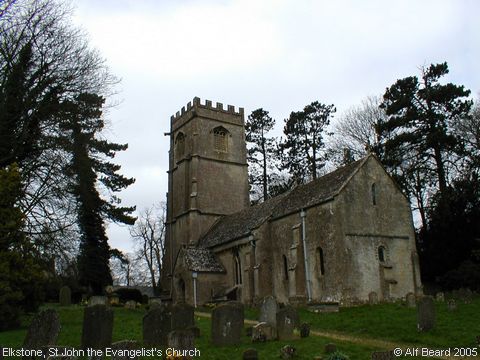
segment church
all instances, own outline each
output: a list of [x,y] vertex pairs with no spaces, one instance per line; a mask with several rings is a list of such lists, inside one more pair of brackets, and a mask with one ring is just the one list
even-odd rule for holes
[[380,300],[391,300],[405,297],[406,293],[422,294],[422,288],[412,215],[408,200],[374,155],[370,155],[260,204],[250,206],[244,122],[244,110],[206,100],[204,104],[196,97],[171,118],[168,181],[165,252],[161,277],[162,288],[174,302],[184,301],[196,306],[214,301],[237,300],[247,304],[255,304],[265,296],[274,295],[278,302],[296,304],[339,302],[345,304],[366,302],[373,291]]

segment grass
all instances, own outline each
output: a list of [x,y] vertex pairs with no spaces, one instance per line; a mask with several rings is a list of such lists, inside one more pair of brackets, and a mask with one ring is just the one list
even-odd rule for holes
[[[356,337],[382,339],[394,342],[420,344],[439,349],[457,346],[475,346],[475,336],[480,335],[480,323],[478,319],[480,311],[480,299],[476,298],[471,305],[459,304],[457,311],[448,313],[445,303],[436,303],[437,311],[437,327],[430,332],[421,334],[416,331],[416,309],[411,309],[401,304],[387,304],[342,308],[339,313],[319,314],[312,313],[304,309],[299,310],[301,321],[310,323],[313,330],[336,332]],[[297,349],[297,359],[312,359],[316,356],[324,355],[323,350],[327,343],[334,342],[340,351],[348,355],[351,360],[361,360],[370,359],[372,351],[381,350],[371,346],[331,340],[317,336],[289,341],[276,341],[252,344],[250,338],[243,336],[240,346],[214,347],[210,346],[210,319],[196,316],[196,323],[201,331],[201,337],[196,340],[196,346],[200,350],[202,359],[228,360],[241,359],[241,353],[252,346],[258,350],[260,359],[278,359],[280,348],[288,343]],[[114,308],[114,323],[113,342],[128,339],[142,342],[142,319],[146,310],[142,308],[133,310],[121,308]],[[54,307],[59,313],[62,328],[58,340],[58,344],[76,347],[80,346],[83,315],[83,307],[79,306],[61,307],[57,305],[49,305],[46,307]],[[21,329],[0,333],[0,344],[19,349],[25,336],[30,317],[24,317]],[[255,309],[246,309],[246,318],[256,319],[259,312]]]

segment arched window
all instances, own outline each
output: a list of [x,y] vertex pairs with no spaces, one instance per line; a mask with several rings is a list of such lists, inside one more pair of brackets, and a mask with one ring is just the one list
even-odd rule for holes
[[325,273],[324,257],[323,250],[321,247],[318,247],[317,250],[317,254],[318,268],[321,276],[322,274],[322,277]]
[[182,158],[184,156],[185,152],[185,136],[181,131],[177,136],[175,140],[175,144],[176,158],[178,160]]
[[288,280],[289,276],[288,275],[288,263],[287,258],[284,254],[283,256],[283,266],[284,276],[284,280]]
[[216,151],[227,152],[228,150],[228,132],[225,128],[221,127],[216,127],[218,128],[213,129],[214,141],[214,148]]
[[242,284],[242,280],[241,265],[240,258],[237,252],[234,257],[234,262],[235,280],[235,285]]
[[386,258],[386,250],[384,246],[383,245],[378,247],[378,258],[381,263],[385,262]]
[[374,182],[371,186],[371,191],[372,205],[376,205],[377,203],[376,185]]

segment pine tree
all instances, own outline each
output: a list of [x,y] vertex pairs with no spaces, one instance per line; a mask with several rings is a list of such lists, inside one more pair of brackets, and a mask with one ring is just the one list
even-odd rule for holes
[[260,108],[251,112],[245,125],[246,140],[249,145],[247,153],[247,161],[249,165],[249,176],[251,186],[261,186],[263,194],[263,201],[267,200],[269,196],[269,185],[271,178],[271,170],[273,163],[275,152],[274,139],[267,137],[268,132],[271,131],[276,121],[270,117],[268,112]]
[[128,224],[133,224],[136,220],[129,215],[134,211],[136,207],[120,207],[115,203],[119,200],[112,195],[112,201],[103,200],[97,188],[99,182],[108,190],[112,192],[120,191],[133,183],[135,179],[127,178],[117,173],[120,166],[104,160],[105,156],[111,158],[115,156],[116,151],[127,150],[127,145],[116,144],[98,138],[100,133],[104,126],[102,118],[102,108],[104,100],[100,95],[83,93],[79,95],[72,101],[66,101],[62,104],[65,135],[62,139],[71,158],[67,171],[73,176],[72,190],[78,204],[78,221],[81,235],[80,252],[78,259],[78,266],[80,277],[80,283],[90,288],[94,293],[98,294],[102,292],[105,286],[113,283],[109,267],[109,260],[111,252],[105,230],[105,219]]
[[296,183],[304,183],[310,179],[316,179],[321,169],[325,166],[324,141],[324,136],[326,134],[326,128],[329,124],[332,117],[336,110],[334,105],[326,105],[315,101],[305,107],[303,111],[296,112],[292,112],[289,118],[285,120],[284,132],[286,139],[280,144],[279,149],[282,159],[282,165],[283,169],[288,170]]

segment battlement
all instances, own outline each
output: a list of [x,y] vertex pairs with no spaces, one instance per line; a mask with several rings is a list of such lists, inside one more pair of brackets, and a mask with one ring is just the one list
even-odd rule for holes
[[202,109],[212,110],[218,112],[222,112],[222,113],[235,115],[243,117],[244,113],[244,108],[239,107],[237,112],[234,105],[227,105],[227,108],[225,110],[222,103],[218,102],[214,106],[211,100],[206,100],[203,105],[199,97],[195,97],[192,102],[188,102],[187,106],[182,107],[181,111],[177,111],[176,114],[171,116],[171,121],[172,123],[176,121],[181,118],[191,110]]

